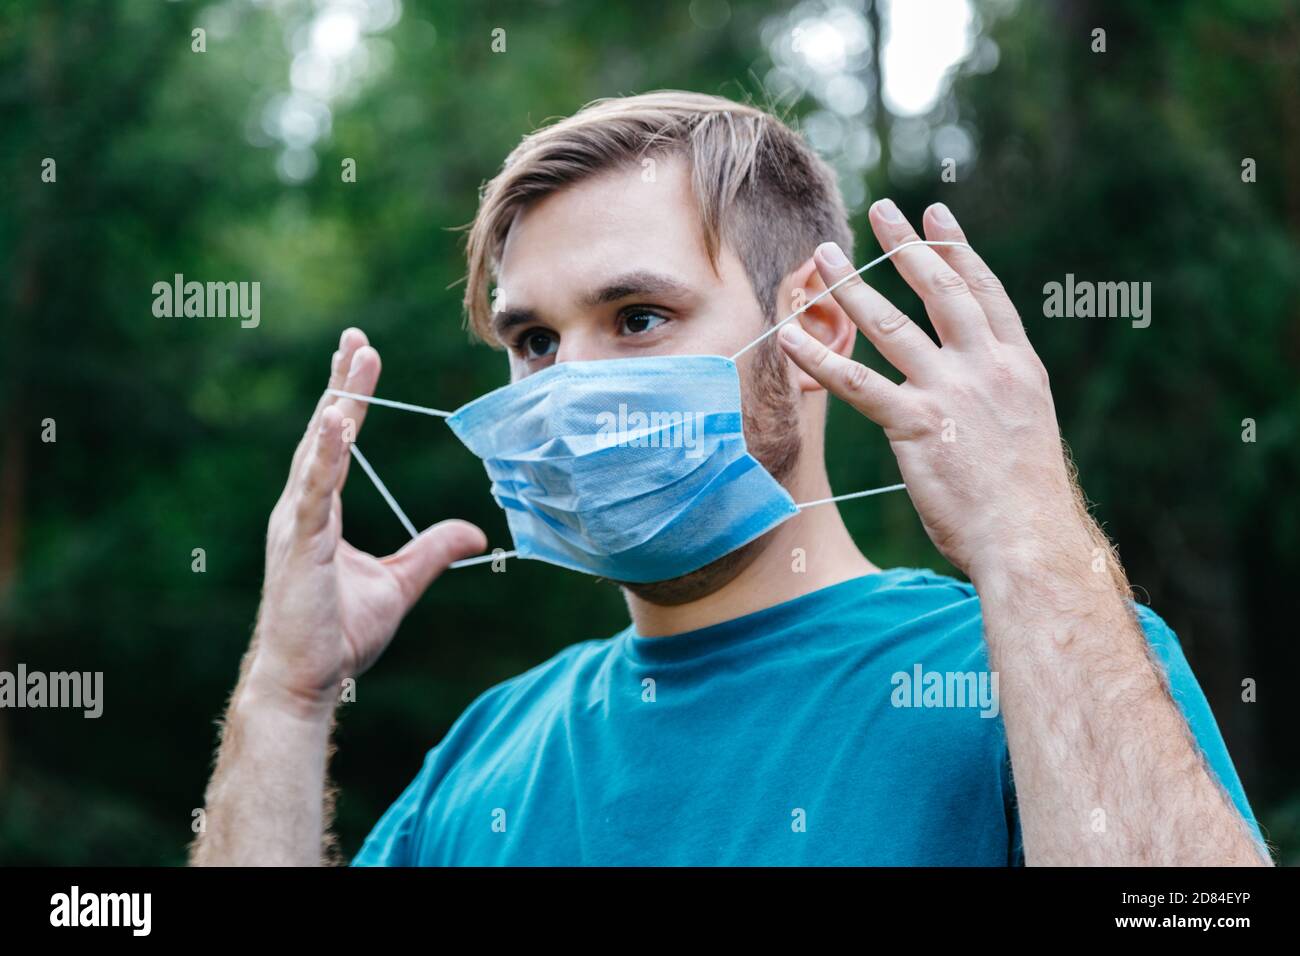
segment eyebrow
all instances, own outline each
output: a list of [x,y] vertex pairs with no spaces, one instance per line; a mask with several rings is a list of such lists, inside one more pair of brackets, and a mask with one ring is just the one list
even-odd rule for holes
[[536,313],[529,309],[518,309],[504,308],[494,313],[491,319],[491,326],[494,334],[498,340],[504,342],[506,335],[511,329],[522,325],[535,324],[538,320]]
[[692,290],[688,285],[668,275],[647,270],[636,270],[616,276],[601,287],[592,291],[582,298],[581,305],[585,307],[593,307],[636,295],[670,295],[684,297],[692,295]]
[[[671,276],[649,270],[635,270],[614,277],[601,286],[585,294],[578,302],[581,308],[592,308],[636,295],[665,296],[685,298],[694,296],[694,290],[685,283]],[[493,314],[491,321],[493,332],[502,341],[511,328],[540,322],[536,311],[529,309],[504,308]]]
[[[637,295],[671,295],[678,298],[692,297],[694,290],[683,282],[661,272],[652,272],[648,269],[638,269],[633,272],[625,272],[586,294],[578,303],[583,308],[592,308]],[[491,329],[499,341],[506,339],[506,333],[517,326],[539,324],[538,314],[529,308],[504,308],[491,316]]]

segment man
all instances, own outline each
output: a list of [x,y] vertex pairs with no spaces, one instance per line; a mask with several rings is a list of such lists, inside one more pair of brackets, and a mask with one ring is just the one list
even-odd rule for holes
[[[853,543],[834,504],[808,507],[704,566],[665,580],[623,582],[632,624],[613,638],[583,641],[481,695],[463,713],[353,859],[356,864],[1270,864],[1270,858],[1207,704],[1170,629],[1149,609],[1133,605],[1114,552],[1084,508],[1059,436],[1047,378],[1001,285],[969,245],[909,245],[891,260],[924,303],[940,345],[858,277],[815,299],[851,271],[852,238],[831,172],[791,131],[765,112],[712,96],[667,92],[600,102],[523,140],[484,192],[470,238],[466,304],[472,328],[508,353],[513,383],[568,362],[674,355],[733,355],[806,303],[800,316],[739,357],[747,449],[799,504],[830,498],[822,445],[828,393],[837,395],[885,431],[926,533],[971,584],[915,569],[880,570]],[[326,392],[310,422],[269,525],[264,596],[253,641],[229,706],[195,863],[313,865],[331,857],[325,765],[339,683],[374,664],[409,608],[450,563],[485,550],[483,533],[462,521],[438,523],[393,555],[377,560],[342,541],[339,491],[349,471],[344,422],[361,427],[367,402]],[[379,379],[379,356],[359,330],[347,330],[332,361],[330,389],[369,397]],[[918,237],[891,201],[871,207],[871,229],[887,252]],[[859,331],[906,378],[900,385],[848,358]],[[950,212],[936,204],[922,218],[927,240],[966,242]],[[994,690],[975,706],[952,695],[962,687]]]

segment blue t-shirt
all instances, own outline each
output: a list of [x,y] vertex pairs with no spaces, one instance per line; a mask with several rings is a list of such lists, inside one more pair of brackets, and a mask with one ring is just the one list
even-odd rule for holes
[[[1023,861],[1008,749],[989,669],[978,599],[972,586],[925,570],[901,568],[852,579],[727,622],[670,637],[640,637],[631,626],[613,637],[574,644],[541,665],[491,688],[474,701],[427,756],[418,775],[373,828],[353,865],[1022,865]],[[1257,835],[1258,828],[1213,716],[1174,634],[1153,611],[1137,606],[1142,627],[1170,679],[1170,688],[1214,773]]]

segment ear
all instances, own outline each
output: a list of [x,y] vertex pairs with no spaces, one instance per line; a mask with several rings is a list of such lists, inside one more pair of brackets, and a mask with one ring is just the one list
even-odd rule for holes
[[[833,296],[826,296],[790,321],[800,323],[804,330],[833,351],[846,357],[852,353],[858,331],[854,323]],[[827,289],[811,257],[786,277],[779,288],[777,302],[777,322],[802,307]],[[801,392],[821,391],[824,387],[791,361],[790,365],[797,386]]]

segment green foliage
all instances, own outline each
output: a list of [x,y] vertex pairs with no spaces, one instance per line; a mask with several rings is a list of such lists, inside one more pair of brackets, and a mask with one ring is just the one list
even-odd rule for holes
[[[215,729],[257,611],[265,523],[343,327],[362,326],[386,361],[380,394],[450,408],[503,382],[502,356],[470,343],[460,315],[461,227],[473,217],[477,190],[526,131],[597,97],[671,87],[757,98],[766,63],[759,27],[784,4],[735,2],[724,28],[699,29],[683,4],[405,2],[401,22],[383,36],[392,63],[334,109],[315,177],[291,185],[276,174],[276,150],[256,128],[272,94],[288,89],[290,20],[306,18],[310,3],[233,4],[232,33],[210,30],[206,54],[191,53],[191,32],[215,3],[0,3],[0,408],[5,476],[22,481],[18,508],[0,515],[21,537],[11,589],[0,584],[0,667],[105,671],[104,717],[0,710],[0,862],[181,863],[208,773]],[[1160,4],[1152,0],[1098,12],[1086,3],[1023,4],[1007,17],[979,5],[1002,59],[994,72],[959,76],[947,109],[973,130],[979,153],[954,184],[879,168],[868,177],[871,195],[892,194],[915,222],[926,202],[947,201],[1015,298],[1051,373],[1062,424],[1098,513],[1119,543],[1131,576],[1181,634],[1266,826],[1272,804],[1293,848],[1297,756],[1278,676],[1299,665],[1284,602],[1300,567],[1297,251],[1300,235],[1297,19],[1284,2]],[[503,578],[477,568],[430,590],[342,714],[333,773],[342,790],[337,829],[351,852],[460,711],[483,690],[579,640],[611,634],[627,621],[612,587],[525,561]],[[509,540],[481,467],[438,422],[378,411],[367,420],[364,448],[418,525],[455,514],[480,523],[495,546]],[[1153,282],[1153,326],[1041,317],[1042,285],[1065,276]],[[156,319],[151,287],[178,272],[195,279],[261,281],[261,326],[242,330],[236,319]],[[877,563],[943,567],[905,500],[845,507],[852,531]],[[833,487],[841,491],[893,482],[897,469],[882,437],[839,408],[827,435]],[[367,483],[352,481],[344,496],[350,541],[383,553],[402,544],[402,530]],[[916,300],[881,269],[880,287],[918,318]],[[1109,29],[1109,53],[1088,53],[1092,25]],[[1261,702],[1240,704],[1238,682],[1257,678]],[[58,184],[39,181],[42,158],[57,158]],[[1258,160],[1259,182],[1241,183],[1242,157]],[[508,28],[508,53],[491,52],[491,30]],[[1257,419],[1259,442],[1242,444],[1240,421]],[[56,419],[58,443],[39,440],[44,418]],[[206,550],[207,572],[191,572],[192,548]],[[343,159],[356,160],[357,182],[340,181]],[[875,249],[862,219],[859,249]]]

